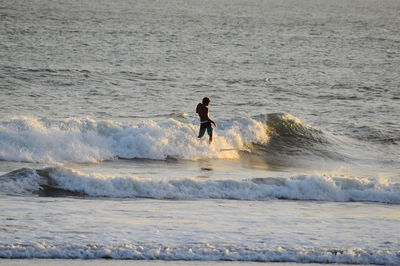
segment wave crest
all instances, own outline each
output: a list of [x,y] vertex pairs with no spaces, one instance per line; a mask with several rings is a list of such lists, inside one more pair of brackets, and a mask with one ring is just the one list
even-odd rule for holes
[[[171,119],[165,121],[157,122],[150,120],[144,121],[136,125],[124,124],[111,121],[97,121],[90,119],[81,119],[73,118],[62,120],[41,119],[30,117],[20,117],[6,121],[0,122],[0,160],[16,161],[62,163],[67,162],[95,162],[112,159],[116,157],[131,158],[142,158],[163,160],[170,157],[194,160],[201,158],[239,158],[237,150],[241,148],[247,143],[266,143],[269,137],[267,136],[264,123],[251,119],[238,119],[226,122],[223,127],[216,131],[216,137],[213,145],[206,145],[206,141],[202,142],[197,139],[198,127],[197,122],[186,123]],[[231,149],[230,152],[221,152],[221,149]]]
[[273,113],[267,115],[266,124],[268,127],[269,134],[279,136],[287,137],[308,139],[319,142],[326,142],[323,136],[323,132],[314,128],[307,126],[298,118],[290,114],[284,113]]
[[74,195],[97,197],[118,197],[190,200],[199,199],[227,199],[264,201],[278,199],[301,200],[334,201],[332,202],[367,201],[396,204],[400,204],[400,183],[391,182],[386,179],[370,180],[372,179],[340,176],[299,175],[288,178],[260,178],[237,180],[211,180],[201,181],[194,179],[168,179],[156,180],[137,177],[128,177],[108,176],[95,173],[89,174],[70,169],[56,167],[37,170],[25,168],[7,174],[0,177],[0,191],[7,193],[33,193],[45,196]]
[[60,246],[43,243],[34,243],[25,245],[21,244],[7,245],[0,245],[0,258],[18,258],[29,259],[33,258],[50,259],[124,259],[147,260],[179,260],[194,261],[198,260],[215,261],[230,261],[281,262],[324,263],[365,264],[389,264],[394,265],[400,263],[400,255],[398,251],[386,250],[372,250],[359,248],[353,249],[317,248],[287,248],[283,247],[267,248],[261,248],[237,247],[221,245],[203,244],[183,246],[174,246],[125,244],[104,246],[95,244],[81,245],[72,245]]

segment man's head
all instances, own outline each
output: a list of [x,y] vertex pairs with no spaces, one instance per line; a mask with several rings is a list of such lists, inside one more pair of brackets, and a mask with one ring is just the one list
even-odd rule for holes
[[202,101],[203,104],[207,106],[208,104],[209,106],[210,101],[211,100],[207,97],[204,97]]

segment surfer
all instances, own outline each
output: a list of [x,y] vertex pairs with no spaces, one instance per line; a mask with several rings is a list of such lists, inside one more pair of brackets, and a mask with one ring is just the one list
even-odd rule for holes
[[206,129],[209,136],[209,141],[210,145],[212,141],[212,136],[213,130],[212,125],[216,126],[215,122],[211,120],[208,116],[208,106],[211,102],[209,98],[205,97],[204,99],[203,97],[202,103],[197,104],[196,112],[199,115],[200,119],[200,128],[198,138],[202,138],[205,133]]

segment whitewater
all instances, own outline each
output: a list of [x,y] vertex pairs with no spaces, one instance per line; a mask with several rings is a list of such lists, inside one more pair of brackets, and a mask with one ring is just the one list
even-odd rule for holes
[[[400,87],[400,35],[399,2],[395,0],[283,0],[229,0],[107,1],[99,0],[69,1],[29,0],[0,3],[0,265],[109,265],[141,264],[146,265],[249,265],[263,263],[400,265]],[[210,97],[210,116],[216,123],[212,145],[206,137],[198,139],[199,119],[194,110],[203,97]]]
[[1,134],[3,138],[1,159],[6,160],[37,162],[95,162],[113,159],[115,157],[163,160],[169,157],[173,157],[190,160],[212,158],[228,158],[233,156],[229,149],[238,151],[248,144],[255,143],[266,143],[268,139],[265,126],[261,123],[251,119],[239,119],[227,122],[221,125],[222,128],[214,145],[210,146],[192,137],[197,134],[198,122],[186,123],[173,119],[169,119],[158,123],[151,120],[144,121],[136,125],[130,125],[105,121],[98,122],[91,119],[41,120],[31,117],[9,119],[11,120],[1,123]]

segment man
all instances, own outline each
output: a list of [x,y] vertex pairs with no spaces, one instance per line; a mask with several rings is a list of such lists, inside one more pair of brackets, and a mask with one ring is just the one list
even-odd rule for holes
[[206,129],[209,136],[209,142],[211,145],[212,139],[212,132],[213,134],[212,123],[216,128],[216,126],[215,122],[211,120],[208,116],[208,105],[210,104],[210,100],[208,97],[204,97],[206,98],[203,98],[202,103],[197,104],[196,112],[199,115],[201,124],[200,127],[198,138],[202,138],[205,133]]

